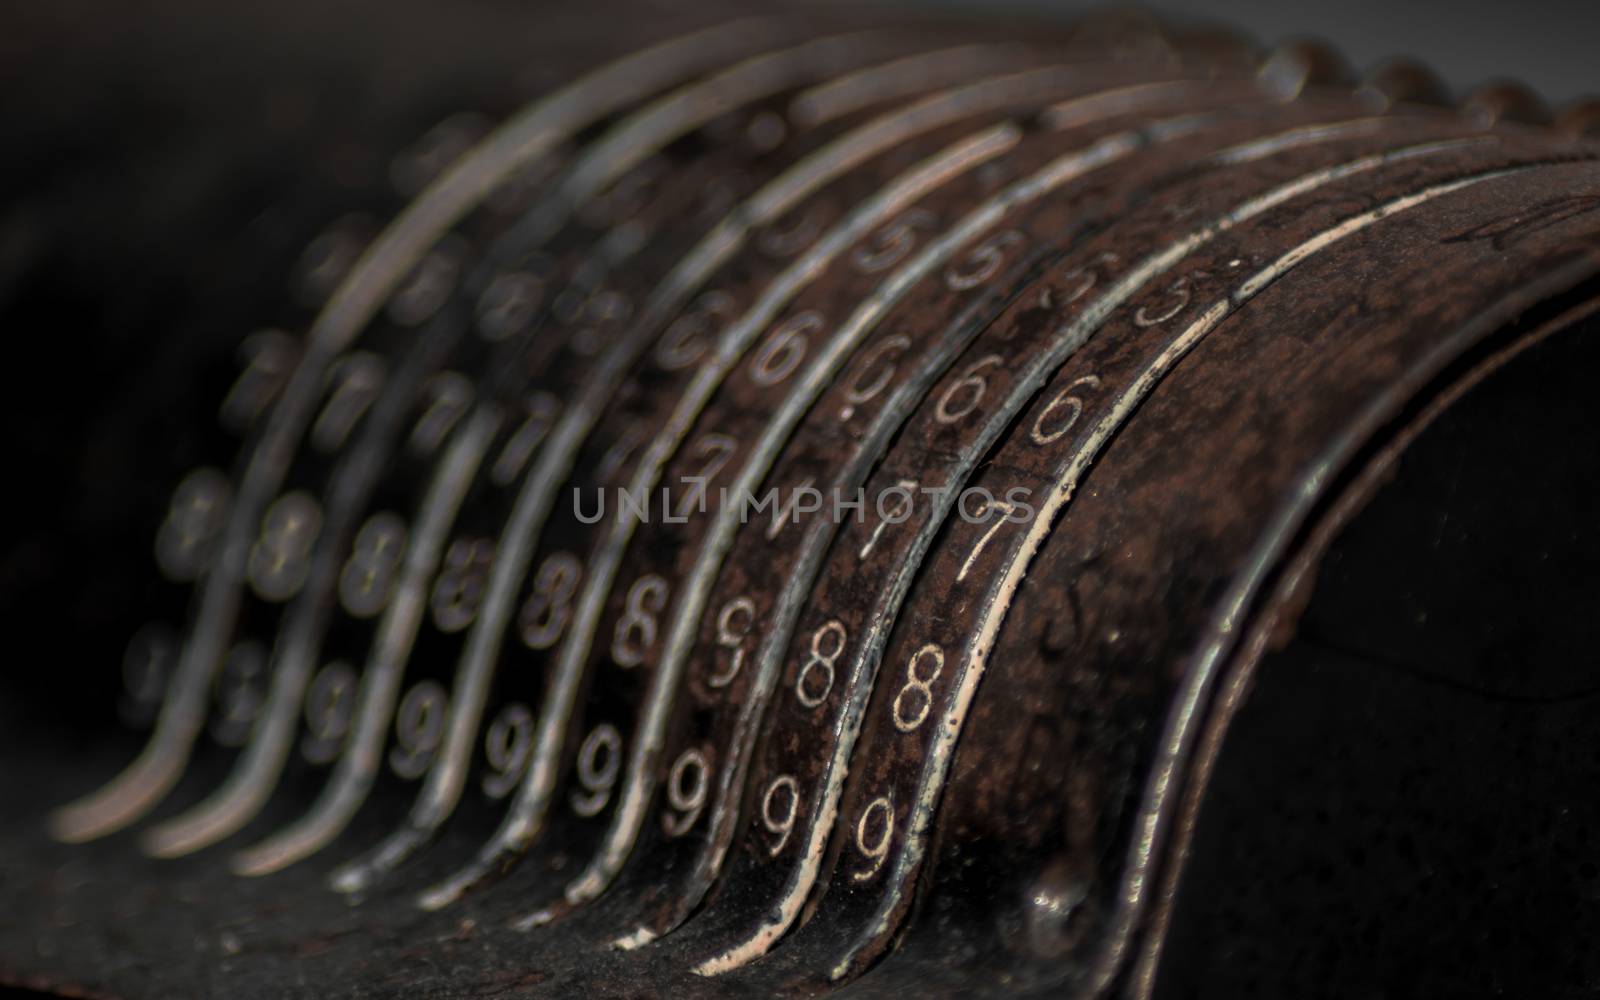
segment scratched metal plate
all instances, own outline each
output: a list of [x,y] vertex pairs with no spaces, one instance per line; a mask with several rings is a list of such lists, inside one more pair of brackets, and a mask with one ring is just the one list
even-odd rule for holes
[[[641,8],[463,16],[409,7],[349,66],[306,59],[262,78],[246,58],[209,99],[170,81],[102,147],[63,140],[46,108],[17,117],[40,156],[18,174],[0,293],[28,379],[8,433],[25,480],[1,600],[22,649],[6,710],[0,982],[85,996],[810,996],[815,995],[1346,996],[1403,982],[1457,996],[1553,967],[1540,996],[1594,984],[1582,835],[1527,846],[1539,822],[1584,830],[1598,748],[1572,706],[1593,655],[1595,412],[1588,398],[1600,209],[1591,113],[1579,107],[1552,125],[1534,98],[1508,85],[1451,102],[1420,66],[1389,67],[1356,82],[1331,52],[1305,44],[1262,53],[1232,33],[1120,14],[1032,25],[832,9],[750,15]],[[1430,933],[1496,940],[1508,960],[1460,961]],[[146,132],[177,105],[205,123],[185,145]],[[1478,787],[1541,790],[1540,806],[1485,812]],[[177,13],[217,53],[239,44],[195,12]],[[107,243],[103,207],[124,202],[140,215]],[[1558,713],[1484,710],[1461,692]],[[339,41],[339,16],[298,14]]]

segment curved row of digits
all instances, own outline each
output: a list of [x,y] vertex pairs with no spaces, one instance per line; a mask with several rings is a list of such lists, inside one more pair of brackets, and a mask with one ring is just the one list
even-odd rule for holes
[[[448,118],[395,160],[394,218],[341,217],[308,247],[289,291],[315,310],[303,329],[263,329],[240,339],[238,379],[218,392],[218,417],[241,446],[181,479],[155,535],[151,623],[129,643],[122,703],[130,724],[152,727],[146,749],[122,774],[52,817],[61,840],[86,841],[136,824],[169,799],[195,755],[232,757],[223,783],[140,832],[149,854],[178,857],[224,842],[234,871],[257,877],[333,851],[332,888],[356,898],[401,886],[422,910],[450,908],[509,878],[515,893],[489,893],[514,927],[591,945],[614,961],[669,961],[766,990],[813,990],[856,977],[910,939],[905,962],[1004,960],[1094,990],[1128,973],[1160,886],[1201,706],[1238,651],[1269,526],[1319,494],[1328,444],[1382,394],[1345,361],[1377,341],[1363,303],[1316,297],[1337,274],[1381,273],[1402,313],[1445,271],[1469,273],[1527,216],[1506,289],[1545,266],[1591,222],[1585,211],[1541,209],[1596,181],[1590,110],[1538,124],[1534,102],[1503,87],[1448,107],[1425,70],[1402,65],[1354,83],[1324,50],[1301,43],[1261,56],[1239,38],[1118,17],[1011,32],[993,23],[855,21],[838,15],[715,23],[588,70],[497,126],[472,113]],[[1189,487],[1228,491],[1252,471],[1236,526],[1178,517]],[[618,492],[660,501],[650,515],[583,516],[585,500]],[[1421,365],[1425,333],[1389,317],[1397,359]],[[406,804],[392,833],[357,843],[363,812]],[[1292,406],[1315,410],[1276,442],[1241,444]],[[299,803],[297,819],[261,828],[276,795]],[[482,837],[460,857],[440,834],[464,824]],[[1268,386],[1238,381],[1253,358],[1277,366]],[[852,506],[794,504],[809,491],[861,499]],[[1168,589],[1204,553],[1203,587]],[[1100,725],[1098,756],[1082,751],[1079,726]],[[1451,239],[1480,226],[1501,241]]]

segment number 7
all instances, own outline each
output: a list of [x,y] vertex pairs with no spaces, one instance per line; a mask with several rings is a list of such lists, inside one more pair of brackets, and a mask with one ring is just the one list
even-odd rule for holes
[[999,509],[1005,516],[994,518],[992,524],[979,540],[963,564],[956,578],[957,582],[963,581],[986,546],[1003,524],[1007,523],[1010,519],[1009,515],[1017,509],[1015,505],[1004,500],[993,499],[985,503],[984,512],[990,514]]

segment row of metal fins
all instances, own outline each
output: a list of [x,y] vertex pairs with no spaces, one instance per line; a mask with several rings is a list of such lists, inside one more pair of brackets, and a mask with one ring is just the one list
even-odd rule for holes
[[[379,785],[421,781],[400,828],[341,865],[331,883],[359,897],[423,853],[470,794],[499,803],[500,823],[474,857],[416,901],[442,909],[547,851],[548,899],[524,900],[517,926],[534,929],[601,912],[614,946],[626,951],[667,936],[696,958],[695,972],[776,969],[820,984],[856,976],[890,948],[914,893],[961,724],[1024,549],[984,561],[985,527],[962,542],[973,554],[939,589],[983,581],[997,594],[963,646],[915,642],[904,663],[891,635],[936,552],[953,547],[949,504],[901,524],[867,488],[865,511],[773,520],[766,511],[742,524],[718,491],[870,486],[922,501],[929,479],[899,452],[915,415],[973,432],[959,440],[945,485],[964,483],[1012,435],[1054,442],[1082,409],[1077,398],[1045,384],[1058,363],[1040,365],[990,411],[994,364],[972,351],[1027,263],[1050,259],[1016,220],[1086,177],[1319,88],[1369,115],[1443,99],[1443,88],[1422,67],[1395,63],[1354,82],[1327,49],[1304,42],[1258,58],[1226,35],[1168,35],[1142,19],[1096,21],[1006,42],[1002,28],[883,24],[808,37],[783,18],[734,21],[660,43],[585,74],[490,130],[478,115],[438,126],[394,163],[397,194],[416,194],[385,227],[339,219],[308,248],[292,290],[318,308],[303,334],[268,329],[242,343],[240,378],[222,395],[222,421],[243,439],[232,470],[207,466],[180,483],[155,538],[172,624],[143,630],[130,649],[124,698],[130,716],[155,722],[146,750],[121,776],[58,811],[54,834],[68,842],[93,839],[134,824],[162,803],[205,738],[238,749],[229,778],[205,799],[144,831],[151,854],[185,856],[243,831],[283,782],[318,780],[322,791],[303,818],[231,854],[241,874],[265,875],[340,840]],[[1537,100],[1511,84],[1481,89],[1460,105],[1461,119],[1485,129],[1501,121],[1550,122]],[[1249,161],[1365,119],[1323,120],[1309,110],[1291,127],[1214,151],[1210,163]],[[876,741],[903,741],[881,758],[913,762],[890,786],[859,789]],[[615,511],[586,523],[619,487],[661,501],[645,523]],[[829,612],[829,601],[871,604],[868,628],[851,629]],[[1600,111],[1581,103],[1556,126],[1572,134],[1593,131]],[[904,318],[927,302],[922,290],[938,282],[944,316]],[[816,913],[836,924],[812,941],[795,930]],[[756,879],[761,890],[718,893],[724,880]]]

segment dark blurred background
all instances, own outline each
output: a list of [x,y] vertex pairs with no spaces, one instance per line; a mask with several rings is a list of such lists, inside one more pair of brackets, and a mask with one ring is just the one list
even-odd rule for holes
[[[1279,0],[1171,0],[1136,5],[1156,12],[1227,21],[1249,32],[1264,44],[1311,34],[1338,45],[1359,71],[1389,56],[1410,56],[1426,63],[1455,88],[1468,88],[1491,77],[1507,76],[1523,80],[1556,104],[1582,95],[1600,93],[1600,2],[1585,0],[1352,0],[1314,3]],[[937,0],[940,7],[965,10],[1045,12],[1076,12],[1106,5],[1071,0]]]

